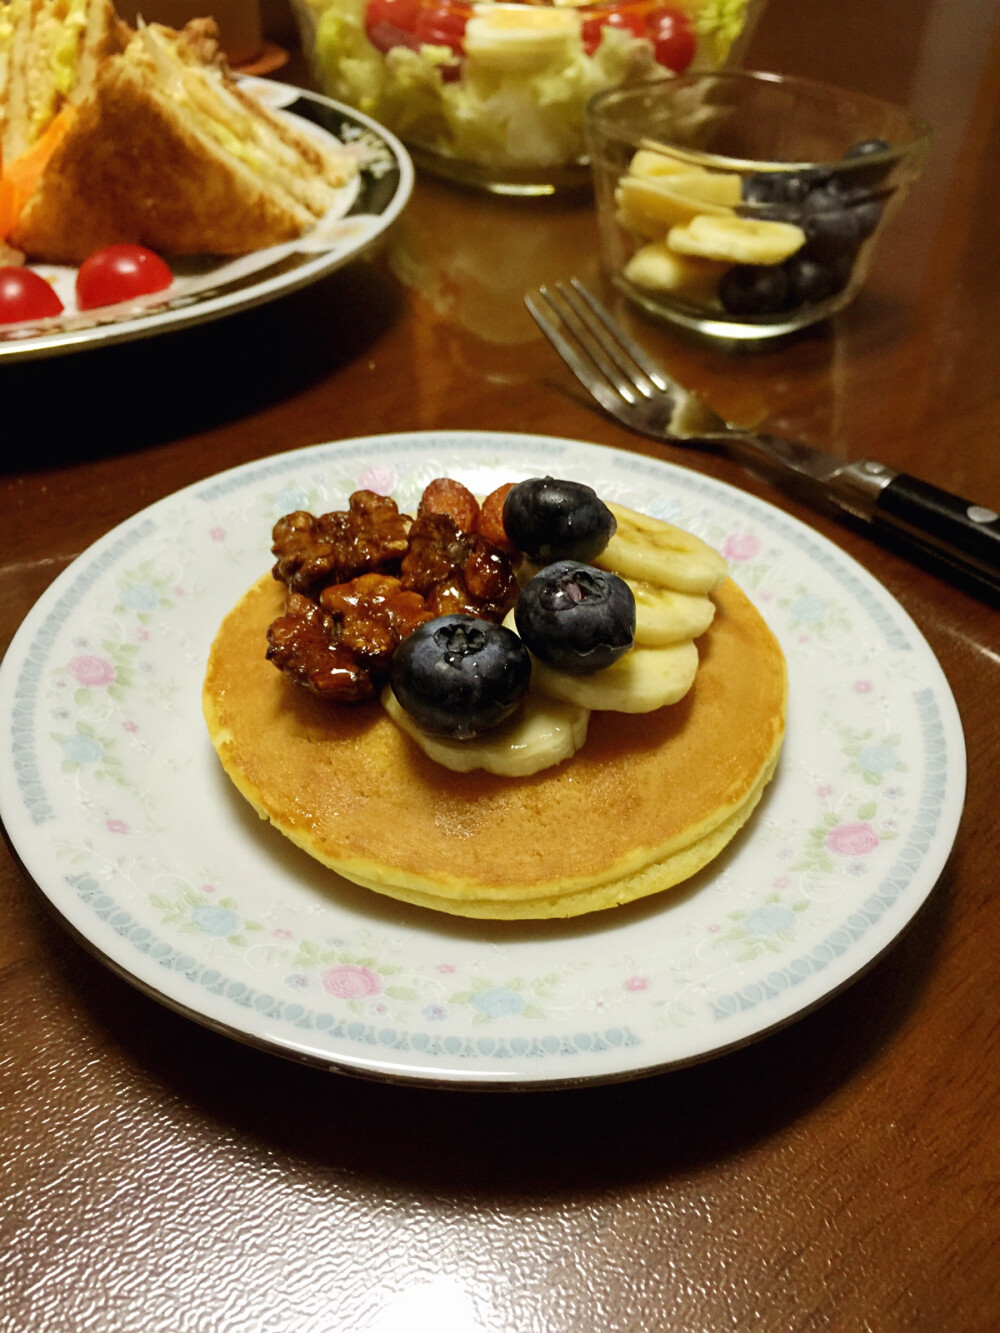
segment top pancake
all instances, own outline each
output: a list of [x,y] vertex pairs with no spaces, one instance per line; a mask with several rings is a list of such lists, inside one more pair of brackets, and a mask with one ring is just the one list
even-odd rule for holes
[[350,705],[325,703],[283,677],[264,657],[267,625],[283,611],[284,589],[268,575],[255,584],[225,619],[213,645],[204,686],[203,707],[213,742],[229,776],[258,812],[311,855],[351,880],[404,900],[461,915],[510,918],[567,916],[616,905],[661,890],[691,875],[721,850],[749,815],[774,769],[784,733],[786,676],[783,652],[751,603],[729,579],[714,595],[718,610],[711,629],[698,640],[700,666],[691,692],[678,704],[643,715],[593,712],[584,749],[559,766],[525,778],[452,773],[429,759],[392,723],[378,702]]

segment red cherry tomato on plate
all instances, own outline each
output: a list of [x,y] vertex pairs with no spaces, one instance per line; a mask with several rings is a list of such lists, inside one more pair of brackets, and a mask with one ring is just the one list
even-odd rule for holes
[[169,267],[162,258],[143,246],[128,244],[119,244],[105,247],[91,254],[79,268],[76,281],[77,304],[81,310],[114,304],[164,290],[172,284],[173,276]]
[[364,10],[364,23],[366,35],[371,44],[384,53],[398,46],[405,46],[415,50],[419,47],[419,42],[413,34],[420,10],[420,0],[367,0]]
[[31,269],[13,266],[0,267],[0,324],[37,320],[60,314],[64,308],[62,302],[50,284]]
[[694,57],[697,39],[686,14],[676,9],[656,9],[647,17],[647,30],[653,42],[655,58],[659,64],[679,74],[687,69]]

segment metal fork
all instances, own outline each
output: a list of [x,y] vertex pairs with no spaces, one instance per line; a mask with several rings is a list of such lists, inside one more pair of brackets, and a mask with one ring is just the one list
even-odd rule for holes
[[747,431],[731,425],[690,392],[675,382],[614,319],[605,306],[576,278],[526,296],[525,305],[562,359],[596,402],[627,428],[657,440],[719,448],[770,480],[792,482],[811,499],[824,498],[852,516],[898,534],[961,573],[1000,591],[1000,516],[990,508],[969,502],[872,459],[845,462],[813,447],[784,438]]

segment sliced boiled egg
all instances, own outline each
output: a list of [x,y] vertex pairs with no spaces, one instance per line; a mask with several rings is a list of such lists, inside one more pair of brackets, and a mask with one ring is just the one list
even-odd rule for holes
[[580,44],[581,17],[573,10],[517,5],[490,4],[477,6],[465,30],[465,51],[467,59],[483,67],[500,71],[529,72],[543,68],[550,60],[567,57],[575,44]]

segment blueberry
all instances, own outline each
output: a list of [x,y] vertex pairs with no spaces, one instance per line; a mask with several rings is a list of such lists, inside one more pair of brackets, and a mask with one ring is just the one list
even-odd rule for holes
[[849,279],[851,266],[840,261],[834,261],[830,264],[822,264],[806,255],[800,253],[790,258],[784,265],[795,304],[814,304],[828,299],[843,289]]
[[881,220],[885,205],[869,188],[858,182],[853,172],[837,180],[831,188],[835,190],[843,206],[850,209],[854,215],[859,240],[867,239],[875,232]]
[[581,483],[547,477],[533,478],[515,485],[506,497],[503,509],[504,529],[510,541],[534,560],[544,562],[561,559],[588,561],[601,552],[617,528],[614,516],[598,497],[592,488]]
[[871,138],[855,143],[843,154],[847,158],[866,156],[875,153],[891,151],[891,144],[883,138]]
[[847,286],[851,278],[856,256],[850,255],[845,255],[831,262],[828,266],[833,282],[833,294],[837,294]]
[[[851,181],[856,184],[871,187],[880,183],[891,169],[891,162],[873,163],[863,168],[855,168],[849,173]],[[883,138],[871,138],[854,144],[844,153],[844,160],[849,161],[868,157],[891,151],[891,145]]]
[[859,239],[866,239],[874,233],[881,221],[883,209],[881,204],[877,199],[869,198],[850,204],[855,217],[858,229]]
[[776,313],[788,308],[790,303],[790,291],[788,277],[783,266],[737,265],[725,271],[719,285],[719,299],[724,309],[729,313],[737,315],[756,315]]
[[785,202],[781,190],[783,177],[773,173],[757,173],[742,180],[742,197],[747,203],[756,204],[772,204]]
[[806,236],[804,251],[809,257],[824,263],[855,253],[862,238],[859,216],[855,208],[846,206],[840,194],[830,187],[811,192],[804,204],[800,224]]
[[545,567],[522,589],[515,607],[515,620],[518,632],[526,645],[541,660],[559,670],[578,675],[587,675],[611,665],[631,647],[634,639],[636,615],[634,595],[626,582],[617,575],[571,560],[563,560]]
[[531,674],[530,656],[518,636],[504,627],[472,616],[452,614],[426,622],[402,640],[394,655],[390,671],[390,685],[401,707],[426,731],[466,741],[499,725],[515,712],[527,690]]
[[799,205],[812,189],[823,180],[816,172],[798,172],[761,172],[745,178],[742,183],[742,194],[745,201],[752,204],[781,205]]
[[833,278],[829,269],[817,261],[806,256],[796,255],[786,261],[785,269],[795,304],[817,303],[826,299],[833,294]]
[[740,211],[742,215],[757,220],[776,221],[798,225],[801,212],[801,205],[795,204],[774,202],[745,205]]

